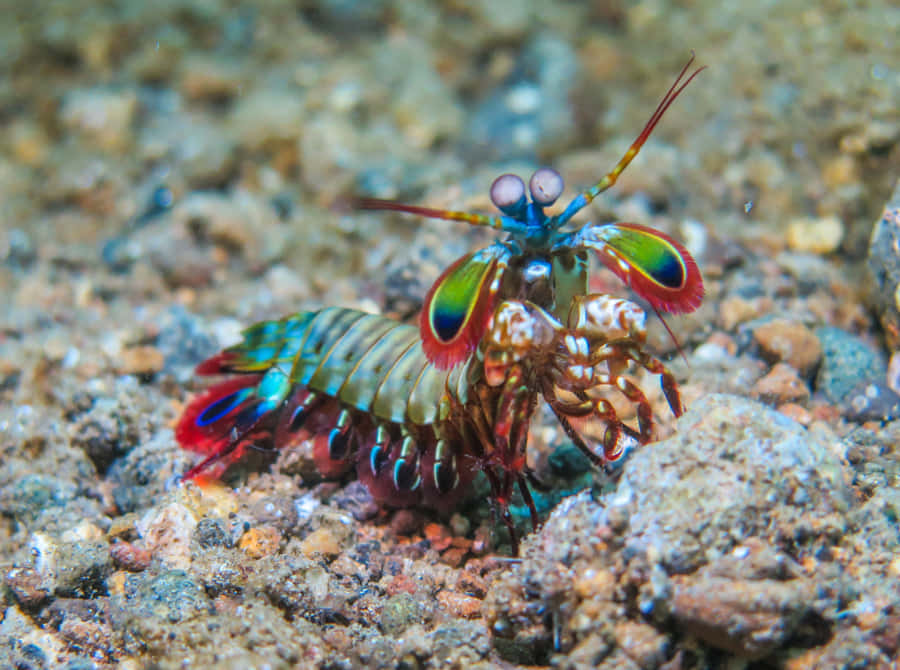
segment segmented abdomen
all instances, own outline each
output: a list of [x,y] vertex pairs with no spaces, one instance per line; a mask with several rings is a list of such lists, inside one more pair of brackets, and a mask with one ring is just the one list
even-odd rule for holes
[[243,340],[197,367],[200,374],[238,373],[246,376],[247,384],[232,379],[210,389],[188,407],[176,432],[181,445],[208,454],[208,459],[187,474],[192,476],[225,455],[226,463],[240,456],[240,444],[270,439],[277,449],[313,436],[316,463],[325,476],[336,476],[356,463],[358,474],[379,502],[407,505],[422,503],[443,506],[440,499],[470,477],[457,455],[462,451],[459,429],[446,421],[452,406],[465,402],[467,365],[440,371],[425,358],[417,328],[384,317],[344,308],[329,307],[317,312],[300,313],[277,321],[260,322],[245,331]]
[[465,389],[456,389],[466,366],[460,366],[450,371],[437,370],[425,357],[417,328],[380,316],[346,308],[329,307],[317,312],[306,312],[278,321],[261,322],[244,332],[244,342],[226,350],[228,372],[260,372],[275,369],[287,374],[290,382],[333,397],[354,408],[390,422],[426,425],[439,420],[439,405],[446,388],[455,395]]

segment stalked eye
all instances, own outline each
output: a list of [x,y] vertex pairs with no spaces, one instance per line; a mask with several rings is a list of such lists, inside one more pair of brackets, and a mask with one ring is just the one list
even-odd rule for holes
[[516,215],[525,205],[525,199],[526,195],[524,182],[521,178],[513,174],[504,174],[497,178],[493,183],[490,190],[490,195],[492,203],[503,213],[512,216]]
[[554,169],[548,167],[544,167],[537,170],[532,176],[529,183],[529,187],[533,202],[543,207],[550,206],[559,198],[563,191],[564,187],[564,183],[560,174]]

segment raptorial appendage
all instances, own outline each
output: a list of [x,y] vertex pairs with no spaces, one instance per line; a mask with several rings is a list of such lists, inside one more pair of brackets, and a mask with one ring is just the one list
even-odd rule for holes
[[[620,458],[623,452],[623,436],[629,436],[644,445],[653,438],[653,415],[651,405],[642,391],[628,376],[629,369],[637,366],[661,377],[662,390],[674,415],[680,416],[683,409],[675,377],[661,362],[642,348],[646,339],[645,312],[633,302],[606,295],[594,294],[575,298],[565,325],[545,310],[531,302],[507,301],[500,305],[482,344],[486,382],[493,386],[508,385],[511,378],[538,391],[556,414],[571,439],[595,465],[603,467]],[[596,453],[572,427],[572,420],[591,420],[599,420],[606,425],[602,454]],[[636,405],[637,430],[620,419],[604,392],[614,390]]]

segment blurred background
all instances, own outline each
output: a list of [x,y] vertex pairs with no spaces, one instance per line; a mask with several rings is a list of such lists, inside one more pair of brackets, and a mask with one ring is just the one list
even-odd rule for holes
[[[713,2],[694,0],[474,0],[0,1],[0,567],[0,666],[26,668],[146,667],[179,667],[183,658],[202,668],[230,653],[235,667],[310,667],[438,667],[469,667],[472,658],[541,663],[586,641],[581,660],[555,657],[560,667],[590,667],[607,652],[611,667],[877,667],[900,650],[897,546],[900,395],[900,301],[900,136],[900,7],[892,0]],[[568,185],[559,207],[610,170],[632,143],[692,53],[705,69],[678,98],[619,182],[576,219],[648,224],[684,240],[703,270],[708,297],[697,312],[670,320],[685,359],[655,320],[648,348],[672,365],[687,405],[703,413],[672,442],[638,452],[663,461],[625,474],[649,501],[636,508],[650,528],[672,531],[645,554],[615,543],[626,527],[584,496],[535,539],[535,558],[518,572],[488,564],[493,526],[489,507],[438,521],[420,512],[384,512],[353,482],[341,489],[282,453],[276,465],[203,495],[174,483],[194,460],[178,448],[170,430],[188,395],[204,386],[192,369],[256,321],[335,304],[412,319],[432,282],[454,259],[494,238],[488,231],[391,213],[352,211],[349,199],[362,195],[442,208],[490,213],[489,185],[503,171],[527,177],[541,164],[558,168]],[[696,625],[693,599],[673,626],[650,617],[654,606],[677,609],[670,581],[732,551],[759,558],[734,598]],[[533,424],[530,460],[563,476],[594,477],[585,464],[559,455],[567,439],[546,416]],[[765,642],[717,634],[720,612],[730,612]],[[719,594],[727,567],[684,592],[699,600]],[[646,386],[664,436],[674,425],[655,382]],[[608,271],[596,270],[591,289],[630,295]],[[697,498],[663,498],[682,480]],[[787,649],[827,650],[788,664]],[[776,603],[760,620],[743,603]],[[688,481],[688,463],[717,466]],[[792,479],[796,464],[808,464],[803,485]],[[846,648],[861,665],[839,665]]]

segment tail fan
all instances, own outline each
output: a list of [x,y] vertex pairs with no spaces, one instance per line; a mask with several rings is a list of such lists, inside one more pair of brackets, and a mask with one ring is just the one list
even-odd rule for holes
[[240,458],[248,444],[267,433],[268,429],[262,419],[275,408],[254,392],[263,376],[259,375],[243,375],[213,386],[192,401],[185,410],[175,430],[175,438],[183,448],[207,456],[204,460],[187,471],[183,476],[184,480],[192,479],[215,464],[215,470],[208,473],[212,476],[218,476],[230,465]]

